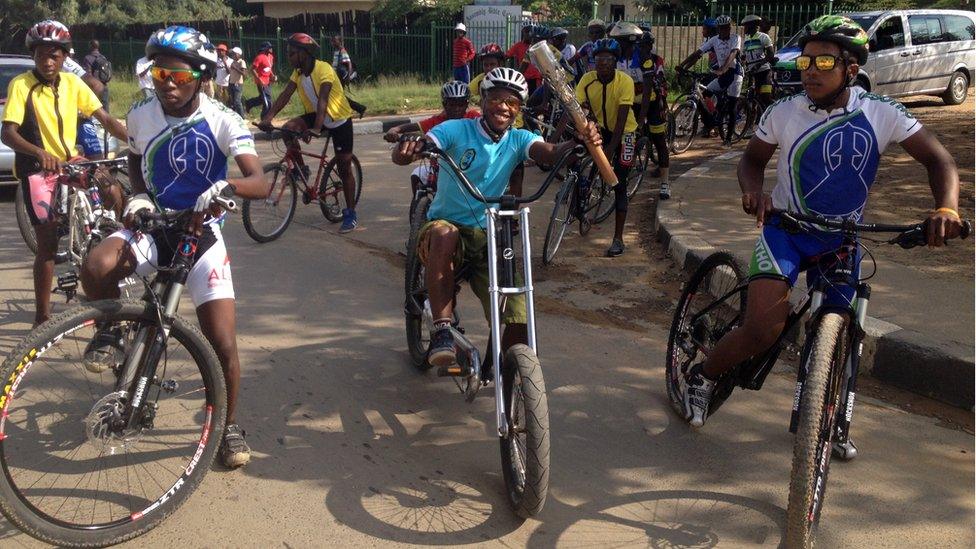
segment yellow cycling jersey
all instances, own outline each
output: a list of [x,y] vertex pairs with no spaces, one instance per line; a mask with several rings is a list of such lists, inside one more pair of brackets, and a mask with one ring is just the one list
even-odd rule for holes
[[[617,69],[613,80],[605,84],[598,79],[596,71],[587,72],[582,78],[576,88],[577,100],[581,103],[587,103],[598,124],[605,129],[612,132],[616,128],[618,110],[621,105],[633,106],[634,102],[634,81],[630,76]],[[637,125],[632,109],[627,109],[627,119],[624,126],[624,133],[630,133],[636,131]]]
[[331,65],[321,60],[316,60],[311,74],[306,76],[300,73],[296,68],[293,72],[289,80],[296,84],[304,109],[306,113],[317,113],[318,94],[322,84],[327,82],[332,84],[328,100],[326,111],[327,118],[325,122],[325,127],[336,127],[352,116],[352,110],[345,96],[341,82],[337,74]]
[[[472,78],[468,86],[470,95],[480,109],[480,87],[485,75],[484,73],[480,73]],[[516,116],[516,119],[514,123],[515,128],[524,128],[524,122],[521,110]]]
[[[79,110],[84,117],[89,117],[102,106],[97,96],[78,76],[70,73],[60,73],[55,86],[47,85],[38,80],[33,71],[28,71],[12,79],[8,86],[7,102],[3,114],[3,122],[19,124],[19,134],[28,141],[64,161],[78,155],[76,141]],[[25,167],[36,162],[35,158],[18,153],[15,165],[15,175],[22,177],[26,176],[18,166]]]

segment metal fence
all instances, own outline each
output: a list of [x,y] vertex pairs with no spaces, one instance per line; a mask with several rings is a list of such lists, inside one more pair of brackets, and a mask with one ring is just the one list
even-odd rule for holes
[[[453,23],[431,23],[393,28],[370,24],[368,32],[344,36],[345,45],[360,75],[366,79],[383,74],[413,74],[436,81],[448,78],[451,73]],[[713,5],[713,13],[730,15],[736,23],[748,14],[757,14],[775,23],[769,33],[777,47],[782,45],[808,21],[831,11],[833,2],[824,2],[819,4],[779,3],[750,4],[734,2],[728,5]],[[676,64],[701,44],[701,15],[655,14],[647,19],[633,22],[651,27],[655,35],[658,52],[664,56],[669,67]],[[269,41],[276,47],[276,71],[280,77],[286,77],[290,71],[284,56],[285,34],[280,29],[273,35],[256,35],[241,33],[235,36],[211,35],[212,42],[242,47],[248,60],[252,59],[260,42]],[[469,25],[468,32],[477,49],[489,42],[496,42],[506,49],[519,39],[521,28],[527,21],[512,20],[488,25]],[[117,72],[134,66],[134,61],[143,55],[144,38],[119,41],[102,40],[101,50],[114,64]],[[552,21],[544,22],[551,26],[561,26],[569,31],[569,42],[578,46],[587,40],[584,21]],[[331,60],[333,53],[328,34],[322,29],[306,29],[308,33],[316,37],[321,45],[320,59]],[[734,29],[741,33],[741,26]]]

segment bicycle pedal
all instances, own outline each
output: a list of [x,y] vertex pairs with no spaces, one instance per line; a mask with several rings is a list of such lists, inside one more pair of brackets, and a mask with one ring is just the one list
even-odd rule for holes
[[450,365],[437,367],[437,375],[440,377],[469,377],[472,373],[470,368],[457,363],[455,363]]
[[76,272],[73,271],[69,271],[58,275],[56,291],[62,292],[66,295],[66,299],[69,301],[73,298],[77,291],[79,283],[79,278]]
[[309,192],[303,191],[302,196],[302,201],[304,205],[308,205],[312,202],[312,198]]
[[66,251],[58,251],[55,256],[55,265],[62,264],[68,262],[70,258],[70,254]]

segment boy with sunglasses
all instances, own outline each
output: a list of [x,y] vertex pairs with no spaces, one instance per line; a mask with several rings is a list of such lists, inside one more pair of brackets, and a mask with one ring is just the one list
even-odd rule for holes
[[[146,44],[146,56],[155,63],[151,69],[156,96],[135,103],[128,113],[130,178],[134,192],[124,210],[126,219],[143,209],[196,210],[190,230],[198,236],[198,246],[186,286],[194,305],[202,332],[212,344],[223,369],[227,387],[227,423],[220,451],[221,461],[230,468],[247,464],[251,454],[236,416],[240,378],[240,364],[236,340],[235,297],[229,259],[221,232],[222,216],[209,215],[214,197],[235,195],[252,199],[265,198],[270,190],[255,149],[253,137],[240,116],[202,92],[205,82],[216,77],[217,52],[206,36],[189,27],[173,26],[155,32]],[[183,229],[136,234],[126,229],[116,232],[91,251],[82,268],[81,283],[90,300],[118,298],[118,282],[135,272],[144,277],[170,262]],[[84,367],[98,374],[116,366],[122,358],[121,332],[118,326],[102,325],[85,352]],[[243,176],[228,179],[228,160],[233,157]]]
[[[772,208],[839,219],[860,220],[884,150],[891,142],[898,142],[911,156],[926,167],[936,204],[928,219],[928,245],[938,246],[959,234],[961,226],[958,212],[959,177],[953,159],[944,148],[901,104],[851,85],[868,54],[868,36],[858,24],[844,16],[829,15],[818,18],[804,27],[799,43],[804,52],[796,60],[805,92],[775,102],[762,116],[755,136],[751,139],[737,168],[744,212],[755,217],[762,230],[749,269],[748,297],[743,325],[724,335],[702,363],[692,366],[686,378],[685,412],[692,426],[700,427],[706,419],[716,380],[735,365],[768,349],[779,337],[790,309],[789,292],[798,279],[801,262],[836,251],[843,237],[837,233],[818,230],[796,234],[786,232],[770,214]],[[771,196],[763,192],[764,169],[779,145],[783,148],[777,163],[777,180]],[[855,300],[852,294],[834,290],[826,295],[826,304],[849,310]],[[821,274],[818,266],[807,272],[808,285]]]
[[71,36],[68,28],[60,22],[47,20],[36,24],[28,30],[25,42],[34,60],[35,68],[14,78],[9,82],[0,140],[15,152],[14,172],[20,182],[24,196],[28,201],[27,212],[36,235],[37,249],[33,266],[35,301],[34,325],[38,325],[49,319],[54,266],[58,243],[58,223],[50,210],[56,186],[49,180],[59,171],[61,164],[79,156],[76,147],[79,111],[84,117],[94,117],[113,135],[120,139],[126,139],[126,131],[120,122],[107,113],[96,95],[75,73],[62,72],[71,47]]
[[[315,54],[320,50],[319,45],[312,37],[304,33],[293,33],[287,40],[287,60],[294,69],[287,85],[258,125],[262,130],[271,131],[273,117],[285,107],[297,90],[306,114],[288,120],[284,128],[304,134],[306,141],[326,129],[331,136],[339,175],[343,183],[343,193],[347,207],[343,211],[343,220],[338,233],[347,233],[356,229],[358,222],[356,211],[355,179],[352,168],[352,159],[354,139],[352,116],[352,109],[344,93],[340,78],[329,62],[316,59]],[[307,169],[300,155],[297,160],[302,170]],[[291,146],[294,138],[286,138],[285,142]]]

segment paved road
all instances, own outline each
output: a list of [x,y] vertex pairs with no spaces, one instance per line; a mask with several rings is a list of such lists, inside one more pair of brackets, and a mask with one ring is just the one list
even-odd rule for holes
[[[235,219],[226,230],[237,286],[244,403],[239,414],[256,457],[242,471],[213,470],[187,504],[163,525],[133,544],[156,546],[361,546],[466,544],[543,547],[611,546],[702,547],[776,546],[781,542],[792,444],[786,428],[793,384],[787,372],[772,375],[762,393],[737,393],[701,433],[693,432],[668,410],[662,378],[668,304],[677,291],[676,274],[654,246],[643,249],[635,229],[628,233],[628,254],[614,261],[599,257],[608,243],[607,228],[567,241],[556,266],[540,271],[540,342],[550,401],[553,440],[551,489],[547,506],[537,520],[517,522],[506,505],[497,443],[493,438],[493,404],[487,392],[468,406],[448,381],[417,373],[408,366],[402,326],[401,265],[408,198],[403,186],[408,170],[389,165],[387,148],[376,135],[356,138],[368,182],[360,211],[363,229],[345,237],[323,221],[316,207],[305,207],[282,240],[261,246],[249,240]],[[823,522],[825,546],[912,546],[969,547],[973,546],[973,436],[877,401],[860,402],[853,431],[864,456],[833,468]],[[29,266],[8,202],[0,205],[0,350],[6,351],[25,332],[31,317]],[[476,301],[465,290],[461,305],[470,334],[485,334]],[[0,521],[0,541],[5,547],[37,544]],[[634,206],[634,227],[647,222],[649,198]],[[551,201],[534,209],[536,225],[544,223]]]

